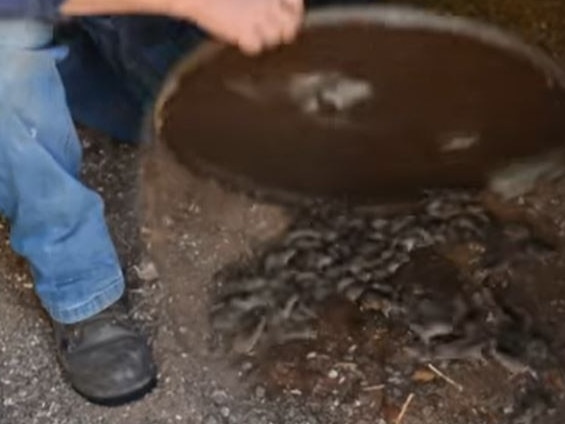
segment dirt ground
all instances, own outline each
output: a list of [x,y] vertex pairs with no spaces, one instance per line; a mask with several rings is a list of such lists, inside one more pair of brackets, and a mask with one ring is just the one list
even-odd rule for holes
[[[393,422],[415,423],[561,423],[565,407],[562,389],[565,334],[561,325],[565,292],[562,278],[565,264],[561,251],[565,228],[562,216],[565,187],[561,182],[546,185],[534,193],[511,204],[504,204],[487,195],[484,200],[487,209],[502,222],[519,222],[527,225],[548,248],[525,250],[500,243],[492,238],[479,246],[455,245],[442,252],[423,250],[393,278],[393,285],[410,285],[412,281],[453,286],[470,274],[475,262],[474,251],[489,251],[493,246],[501,262],[487,272],[489,283],[512,309],[521,311],[549,344],[540,349],[531,345],[531,359],[540,365],[539,373],[519,364],[503,366],[499,363],[461,357],[454,361],[427,359],[420,355],[415,359],[406,353],[414,335],[404,326],[359,307],[342,296],[325,300],[318,305],[315,338],[281,343],[255,349],[255,340],[244,354],[226,354],[215,348],[214,332],[208,322],[218,283],[214,277],[217,272],[233,262],[246,263],[265,242],[286,232],[292,220],[291,211],[257,203],[246,197],[226,192],[214,183],[192,177],[174,163],[165,151],[157,149],[151,157],[144,179],[155,186],[147,191],[145,209],[151,212],[146,221],[145,239],[172,296],[167,305],[175,340],[201,365],[186,373],[193,376],[197,370],[201,382],[214,382],[202,401],[213,408],[219,396],[223,404],[211,422],[338,423]],[[517,340],[527,343],[519,334]]]
[[[412,400],[402,421],[406,423],[562,423],[564,407],[561,393],[564,382],[559,368],[547,371],[542,387],[533,383],[527,375],[512,375],[499,365],[461,362],[434,363],[453,383],[430,371],[426,363],[413,363],[400,353],[410,337],[405,328],[393,326],[341,299],[332,300],[321,312],[317,341],[292,343],[235,361],[210,349],[208,314],[212,276],[217,270],[238,257],[251,255],[248,246],[254,246],[282,231],[289,220],[285,212],[224,191],[213,183],[187,179],[185,200],[159,218],[172,233],[154,235],[146,229],[140,233],[162,251],[153,254],[160,264],[161,277],[156,279],[138,237],[138,210],[132,207],[135,197],[138,151],[89,134],[85,136],[87,181],[109,198],[107,210],[115,239],[128,270],[134,314],[151,338],[161,370],[159,387],[141,402],[119,409],[106,409],[87,404],[66,386],[55,364],[50,329],[35,300],[24,263],[10,253],[5,240],[2,255],[2,296],[3,324],[0,331],[1,423],[227,423],[393,423],[408,398]],[[535,309],[536,322],[549,331],[558,355],[564,357],[565,335],[562,324],[565,312],[565,260],[561,253],[518,260],[503,270],[509,275],[515,297]],[[565,240],[565,184],[554,184],[528,199],[521,199],[516,208],[503,208],[504,215],[535,223],[540,233],[551,235],[557,245]],[[441,263],[435,265],[424,257],[405,270],[408,275],[452,275],[453,267]],[[188,274],[171,276],[181,269]],[[174,242],[163,244],[163,236]],[[549,402],[546,391],[554,394]],[[542,409],[541,421],[535,417]]]
[[[50,327],[36,301],[25,263],[10,252],[5,224],[0,254],[0,305],[3,314],[0,329],[0,424],[156,424],[175,423],[232,424],[402,423],[406,424],[561,423],[565,418],[565,371],[562,366],[565,356],[565,261],[565,180],[546,185],[511,205],[487,204],[501,220],[526,222],[553,247],[550,253],[519,255],[503,246],[503,256],[508,259],[493,274],[508,302],[532,318],[534,327],[547,338],[552,360],[545,353],[538,373],[512,372],[493,361],[415,361],[405,353],[413,334],[407,329],[341,298],[331,299],[319,307],[315,340],[291,342],[249,355],[227,355],[216,350],[208,318],[214,289],[213,276],[226,265],[252,256],[254,248],[285,231],[290,221],[288,211],[227,192],[212,182],[197,180],[171,165],[165,153],[160,151],[144,174],[155,181],[139,201],[139,149],[116,144],[90,132],[82,134],[86,152],[85,179],[106,198],[108,219],[127,272],[133,313],[151,339],[160,368],[159,386],[141,402],[112,410],[89,405],[67,387],[56,364]],[[425,251],[397,276],[398,282],[417,279],[455,281],[465,276],[473,261],[472,251],[462,249],[438,256]],[[563,23],[565,11],[560,1],[548,1],[535,10],[528,6],[528,13],[546,13],[533,19],[536,34],[547,34],[542,43],[558,54],[565,45],[563,37],[550,30]],[[500,16],[499,9],[520,2],[465,2],[468,13]],[[505,15],[514,24],[519,19]]]

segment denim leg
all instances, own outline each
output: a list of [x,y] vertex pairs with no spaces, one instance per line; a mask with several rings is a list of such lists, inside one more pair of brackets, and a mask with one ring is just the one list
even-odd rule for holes
[[53,51],[50,46],[53,29],[45,24],[28,21],[0,21],[0,209],[11,222],[11,242],[14,250],[30,262],[37,293],[43,305],[55,321],[66,323],[74,323],[94,315],[116,301],[123,294],[124,282],[120,265],[104,219],[103,203],[100,197],[81,183],[78,178],[81,162],[81,147],[67,107],[64,90],[57,70]]
[[147,106],[151,105],[155,97],[158,93],[167,74],[183,55],[193,49],[205,39],[206,35],[196,27],[186,22],[163,17],[149,16],[110,16],[108,17],[88,17],[80,19],[80,25],[89,36],[98,49],[101,55],[112,68],[119,79],[138,101]]

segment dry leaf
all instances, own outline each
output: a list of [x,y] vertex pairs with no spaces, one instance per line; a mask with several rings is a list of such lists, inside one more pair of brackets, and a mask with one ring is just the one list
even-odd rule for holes
[[436,379],[437,378],[436,374],[426,369],[422,369],[415,371],[416,372],[412,375],[412,379],[414,382],[423,383],[428,383]]

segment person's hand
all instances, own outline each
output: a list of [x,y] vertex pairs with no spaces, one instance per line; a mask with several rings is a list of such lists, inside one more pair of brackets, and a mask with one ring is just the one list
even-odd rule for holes
[[237,46],[246,54],[253,55],[282,44],[288,44],[294,40],[301,26],[304,12],[303,0],[173,0],[176,10],[175,15],[192,21],[214,36],[224,41]]
[[304,12],[303,0],[119,0],[65,0],[61,8],[62,15],[81,16],[104,14],[134,14],[141,13],[170,16],[194,22],[214,36],[222,40],[238,46],[244,52],[250,54],[257,54],[264,50],[292,42],[296,36],[301,26]]

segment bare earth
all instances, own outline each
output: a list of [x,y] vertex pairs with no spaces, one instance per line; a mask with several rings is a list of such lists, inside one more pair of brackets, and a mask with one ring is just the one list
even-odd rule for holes
[[[408,398],[412,398],[402,422],[409,423],[562,423],[564,409],[562,396],[563,380],[561,365],[546,370],[540,386],[526,374],[514,375],[496,363],[434,362],[435,366],[456,383],[451,383],[431,372],[427,362],[412,362],[402,352],[410,340],[410,332],[341,299],[333,299],[321,308],[316,341],[294,342],[243,357],[218,354],[212,348],[208,321],[213,275],[225,265],[241,257],[250,257],[252,248],[283,231],[289,220],[286,211],[227,193],[213,183],[198,180],[185,175],[182,181],[167,161],[169,172],[156,179],[158,188],[168,177],[178,194],[158,213],[160,225],[151,217],[146,220],[153,230],[142,230],[162,274],[157,280],[137,234],[138,222],[136,203],[137,150],[88,134],[84,136],[87,155],[86,173],[88,182],[107,196],[109,219],[130,278],[130,290],[135,315],[150,336],[161,368],[160,386],[140,403],[113,410],[88,405],[66,386],[56,366],[49,325],[36,303],[24,262],[12,255],[5,241],[2,254],[2,296],[3,324],[0,330],[1,423],[334,423],[394,422]],[[515,218],[533,224],[537,231],[557,246],[557,253],[521,258],[503,266],[502,275],[512,285],[508,295],[517,306],[529,309],[539,327],[551,331],[551,342],[561,362],[564,358],[565,263],[558,247],[565,241],[565,186],[559,183],[547,186],[515,207],[493,207],[505,219]],[[398,279],[407,281],[415,275],[422,279],[455,278],[452,270],[463,272],[470,258],[453,253],[458,268],[425,259],[415,260]],[[159,189],[159,197],[171,194]],[[553,397],[545,401],[545,390]]]

